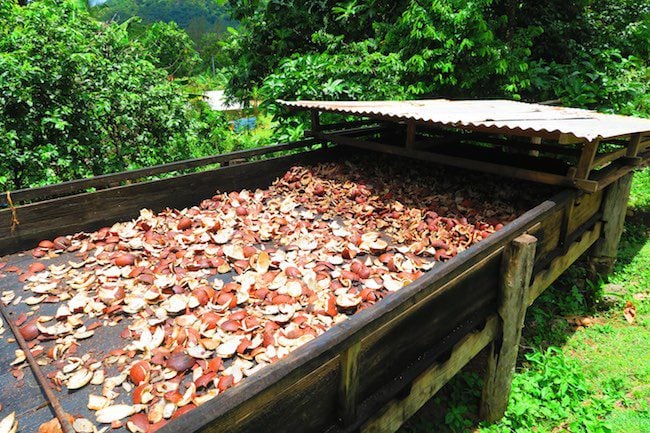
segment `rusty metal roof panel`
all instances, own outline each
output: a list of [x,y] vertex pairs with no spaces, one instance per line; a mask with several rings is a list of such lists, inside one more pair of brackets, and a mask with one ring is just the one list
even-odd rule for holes
[[650,132],[650,119],[598,113],[590,110],[542,105],[505,100],[460,100],[433,99],[427,100],[392,101],[277,101],[288,107],[303,109],[317,109],[321,111],[380,118],[408,121],[408,120],[466,129],[489,129],[497,133],[535,136],[541,134],[559,136],[565,134],[584,140],[604,139],[629,135],[629,134]]

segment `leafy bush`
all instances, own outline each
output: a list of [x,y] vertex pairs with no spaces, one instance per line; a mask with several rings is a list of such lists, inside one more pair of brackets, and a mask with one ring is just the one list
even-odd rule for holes
[[214,138],[225,133],[224,119],[207,118],[191,106],[175,84],[168,81],[166,72],[154,66],[140,43],[131,40],[123,25],[99,23],[67,1],[43,0],[21,7],[10,1],[0,1],[3,25],[0,29],[0,138],[0,188],[16,189],[166,162],[208,152],[202,137],[208,129]]
[[243,23],[226,46],[234,62],[227,90],[229,95],[246,101],[256,88],[263,88],[266,98],[304,98],[357,99],[441,97],[502,97],[535,101],[560,99],[562,104],[643,116],[650,116],[650,72],[647,40],[650,36],[650,4],[623,0],[551,0],[547,2],[491,0],[468,2],[457,0],[411,0],[407,2],[389,2],[369,0],[286,2],[257,2],[230,0],[233,13]]

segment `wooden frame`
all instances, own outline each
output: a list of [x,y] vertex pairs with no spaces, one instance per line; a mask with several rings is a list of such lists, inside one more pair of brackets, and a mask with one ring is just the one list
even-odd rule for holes
[[[523,312],[527,306],[572,263],[600,239],[604,224],[606,249],[597,250],[610,255],[612,241],[621,235],[617,232],[625,186],[621,181],[589,196],[573,189],[563,191],[527,212],[493,235],[450,260],[435,267],[423,277],[374,306],[353,316],[314,340],[192,412],[173,421],[159,431],[163,433],[239,431],[309,432],[394,431],[462,367],[485,347],[491,344],[491,360],[483,407],[484,417],[496,420],[505,409],[513,358],[516,354]],[[6,253],[24,248],[39,239],[81,230],[90,230],[123,218],[132,218],[140,208],[186,207],[212,195],[213,191],[263,186],[292,165],[344,158],[354,150],[349,146],[338,146],[161,180],[108,188],[101,191],[56,198],[16,207],[21,223],[17,233],[10,230],[9,209],[0,211],[0,249]],[[362,149],[433,161],[426,152],[392,146],[386,149],[357,141]],[[329,135],[327,139],[353,139],[344,135]],[[285,145],[284,149],[306,146],[301,143]],[[230,154],[221,156],[223,161],[238,159]]]

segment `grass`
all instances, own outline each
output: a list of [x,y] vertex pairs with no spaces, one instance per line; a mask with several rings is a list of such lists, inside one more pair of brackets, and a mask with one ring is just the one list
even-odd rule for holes
[[[577,263],[564,273],[528,310],[508,411],[501,421],[491,424],[481,422],[477,418],[482,382],[483,359],[477,359],[458,375],[402,429],[402,433],[463,432],[533,432],[648,433],[650,429],[650,229],[647,224],[650,214],[650,169],[646,168],[635,175],[628,207],[634,210],[634,216],[625,226],[615,270],[606,282],[591,283],[586,278],[587,273],[583,264]],[[628,323],[623,313],[629,301],[637,309],[634,323]]]
[[645,209],[646,211],[650,211],[650,168],[645,168],[645,169],[637,172],[634,177],[633,182],[633,192],[630,197],[629,206],[635,209]]

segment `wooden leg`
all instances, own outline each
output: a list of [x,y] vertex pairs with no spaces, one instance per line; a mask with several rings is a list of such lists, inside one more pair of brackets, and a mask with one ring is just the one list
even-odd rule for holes
[[602,206],[603,210],[603,218],[604,224],[602,236],[595,244],[590,254],[590,267],[593,274],[605,276],[611,273],[613,269],[622,232],[627,209],[627,204],[631,187],[633,173],[631,172],[622,177],[608,187],[605,193]]
[[491,344],[487,371],[480,410],[481,417],[491,423],[503,417],[508,403],[521,335],[527,304],[529,286],[532,274],[537,240],[534,236],[523,234],[516,239],[505,249],[502,261],[499,307],[499,313],[501,324],[501,337],[496,339]]

